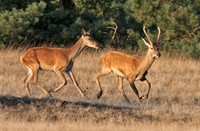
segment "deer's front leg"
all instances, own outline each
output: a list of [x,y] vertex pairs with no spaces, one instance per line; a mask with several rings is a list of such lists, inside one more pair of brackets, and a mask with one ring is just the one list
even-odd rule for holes
[[122,95],[125,99],[127,102],[127,103],[131,103],[130,102],[125,93],[123,87],[123,78],[119,76],[117,76],[118,84],[118,88],[120,91]]
[[130,85],[137,97],[140,103],[140,101],[141,97],[139,97],[139,93],[133,81],[129,81]]
[[145,82],[147,86],[147,93],[146,94],[141,96],[140,98],[143,99],[147,99],[148,98],[151,86],[151,84],[146,78],[141,81],[144,82]]
[[68,71],[70,72],[67,72],[70,78],[79,92],[82,96],[88,99],[90,98],[86,96],[78,84],[78,83],[74,76],[72,71]]

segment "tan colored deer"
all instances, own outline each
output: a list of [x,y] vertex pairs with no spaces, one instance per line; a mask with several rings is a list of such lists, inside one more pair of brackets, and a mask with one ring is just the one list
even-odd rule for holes
[[[153,43],[149,37],[145,30],[145,27],[143,27],[143,30],[148,40],[148,42],[146,42],[142,37],[142,39],[144,43],[148,48],[148,50],[145,55],[139,57],[135,55],[129,55],[121,53],[116,51],[112,51],[108,52],[101,57],[101,61],[102,67],[101,71],[96,74],[96,82],[99,88],[99,91],[97,95],[98,100],[102,95],[103,92],[99,80],[99,78],[108,74],[112,72],[117,76],[118,82],[118,88],[121,92],[121,93],[128,103],[130,101],[129,100],[126,95],[123,88],[123,78],[127,79],[129,82],[131,87],[137,96],[140,102],[140,99],[147,99],[148,97],[151,85],[149,81],[146,78],[147,72],[153,63],[156,57],[160,57],[161,56],[159,50],[158,42],[160,37],[160,29],[161,28],[157,27],[158,31],[157,41]],[[139,96],[138,90],[135,86],[134,81],[136,81],[139,80],[146,83],[148,88],[146,95]]]
[[[82,35],[79,39],[72,47],[68,48],[51,48],[45,47],[31,48],[24,52],[20,57],[21,62],[25,64],[28,69],[28,74],[24,81],[26,92],[30,95],[29,83],[32,79],[32,83],[33,83],[45,93],[50,96],[51,96],[50,92],[56,92],[60,90],[63,86],[67,84],[66,78],[64,76],[63,71],[67,73],[82,96],[87,97],[83,92],[79,86],[73,74],[72,70],[74,61],[78,56],[81,52],[84,47],[86,46],[98,49],[99,45],[90,37],[90,31],[86,32],[85,30],[82,30]],[[42,85],[37,82],[38,74],[38,70],[40,69],[41,70],[54,71],[62,81],[62,84],[58,87],[52,90],[48,91]]]

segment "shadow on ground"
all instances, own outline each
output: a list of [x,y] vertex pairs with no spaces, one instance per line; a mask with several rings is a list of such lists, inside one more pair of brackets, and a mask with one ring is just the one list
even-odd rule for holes
[[[189,111],[194,109],[194,107],[189,105],[183,105],[184,109],[178,100],[174,100],[174,103],[166,101],[163,104],[161,100],[157,98],[153,99],[149,99],[148,101],[144,101],[141,106],[130,107],[109,105],[96,103],[80,101],[74,102],[51,98],[40,98],[42,99],[26,97],[4,96],[0,96],[0,118],[4,120],[10,120],[14,119],[14,120],[34,122],[35,121],[79,121],[90,121],[94,123],[103,123],[112,121],[117,124],[128,124],[134,121],[139,122],[174,122],[182,124],[190,123],[189,124],[193,125],[197,124],[200,120],[199,114]],[[200,107],[199,106],[199,101],[195,100],[196,108]]]

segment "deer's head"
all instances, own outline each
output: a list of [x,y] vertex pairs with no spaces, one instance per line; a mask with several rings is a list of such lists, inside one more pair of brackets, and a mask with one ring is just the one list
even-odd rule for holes
[[82,30],[82,36],[83,44],[89,47],[91,47],[97,49],[99,48],[99,44],[90,36],[90,31],[92,30],[86,31],[83,29]]
[[157,27],[158,31],[158,35],[156,40],[157,41],[153,42],[152,41],[148,35],[145,29],[145,25],[143,28],[143,30],[148,40],[148,42],[144,39],[142,37],[142,39],[145,44],[146,46],[147,44],[149,56],[150,55],[153,57],[160,57],[161,55],[159,51],[159,47],[160,47],[159,43],[160,33],[161,32],[159,27]]

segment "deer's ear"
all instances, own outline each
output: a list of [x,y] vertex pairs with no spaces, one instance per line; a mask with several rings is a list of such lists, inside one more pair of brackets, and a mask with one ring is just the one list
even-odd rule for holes
[[142,38],[141,39],[143,40],[144,44],[148,46],[149,48],[150,46],[150,44],[146,42],[146,40]]
[[84,36],[85,36],[86,32],[82,27],[81,31],[81,35]]
[[88,32],[87,30],[87,34],[90,35],[91,34],[91,30],[90,28]]

